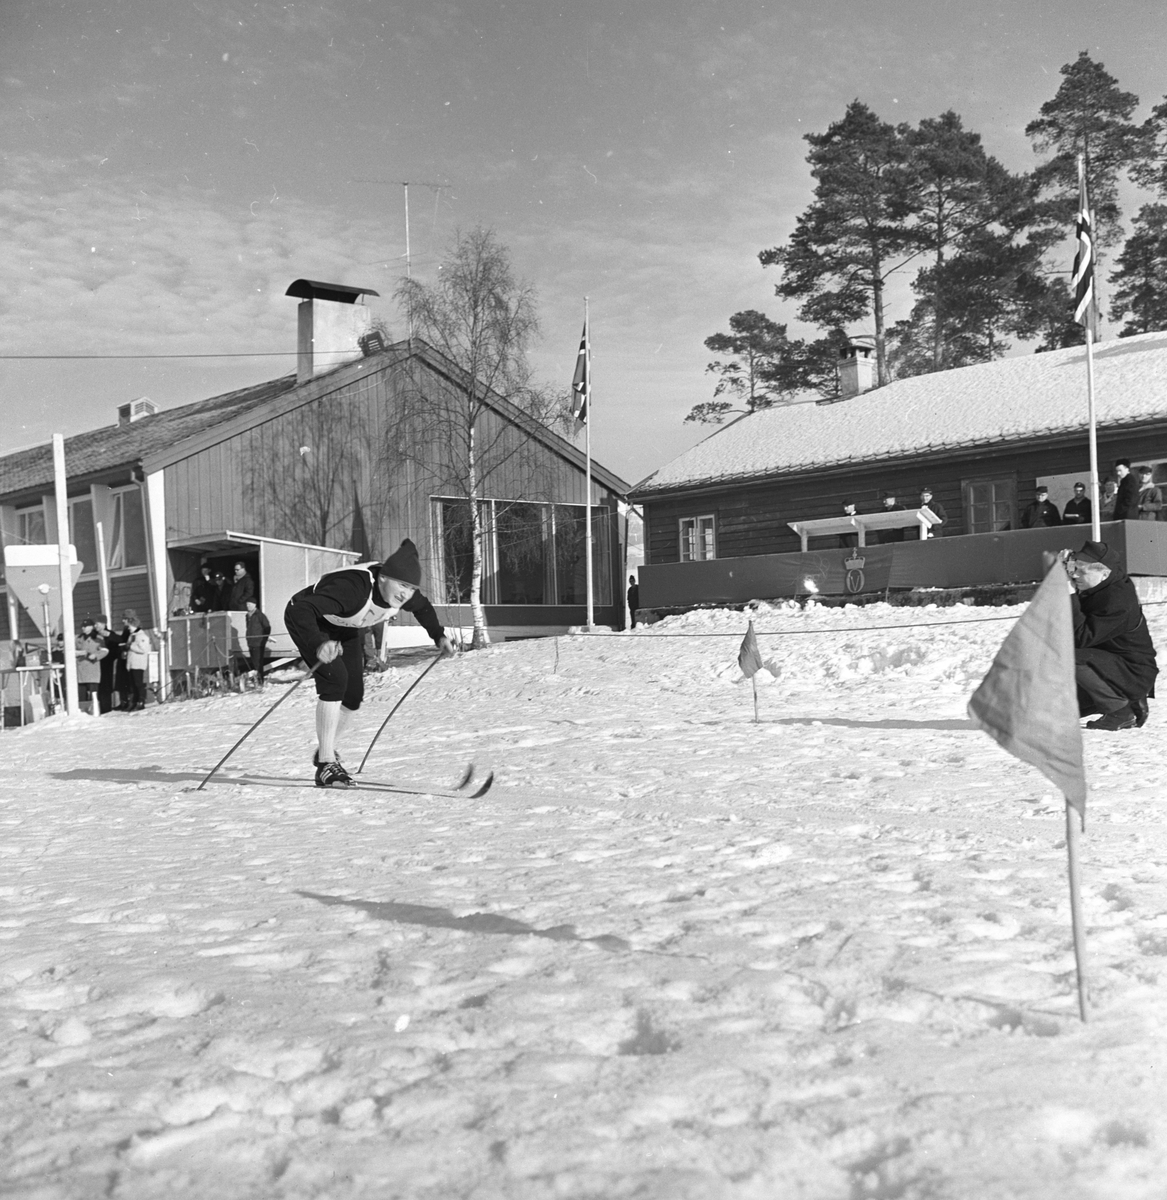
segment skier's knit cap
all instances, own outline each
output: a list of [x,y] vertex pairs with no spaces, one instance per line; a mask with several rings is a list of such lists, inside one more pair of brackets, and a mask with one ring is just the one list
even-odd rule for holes
[[421,570],[416,545],[408,538],[403,541],[398,549],[384,561],[380,569],[381,574],[417,588],[421,583]]

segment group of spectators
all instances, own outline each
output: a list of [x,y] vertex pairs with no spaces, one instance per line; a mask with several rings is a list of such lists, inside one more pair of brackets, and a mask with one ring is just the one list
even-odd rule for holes
[[209,565],[203,565],[200,569],[200,577],[193,585],[190,600],[190,612],[197,614],[219,611],[246,611],[248,602],[256,602],[257,596],[255,581],[247,572],[245,563],[238,561],[233,564],[233,577],[229,581],[222,571],[213,571]]
[[[930,528],[929,536],[935,537],[941,535],[947,519],[946,510],[936,498],[930,486],[926,485],[920,489],[918,504],[912,508],[928,508],[939,521]],[[906,527],[872,531],[866,540],[870,544],[887,544],[904,541]],[[907,512],[907,507],[899,502],[897,493],[889,492],[884,495],[879,512]],[[846,548],[859,544],[857,532],[840,535],[839,547]],[[858,506],[852,501],[846,501],[843,507],[845,516],[859,516]]]
[[266,649],[271,630],[270,621],[259,608],[255,581],[248,573],[244,562],[236,561],[233,565],[233,577],[229,582],[222,571],[214,571],[205,563],[200,569],[200,577],[192,587],[189,612],[196,614],[215,612],[246,612],[245,638],[248,649],[247,658],[239,657],[237,663],[241,671],[252,675],[258,686],[263,686]]
[[[1102,486],[1099,515],[1101,522],[1117,520],[1160,520],[1164,504],[1162,490],[1154,483],[1152,467],[1140,465],[1132,471],[1129,459],[1119,458],[1114,463],[1114,477],[1107,477]],[[1022,528],[1033,528],[1069,525],[1091,525],[1093,516],[1092,502],[1086,494],[1086,483],[1075,482],[1073,495],[1060,515],[1056,505],[1049,500],[1047,487],[1040,485],[1036,488],[1035,499],[1021,514]]]
[[[150,653],[155,647],[154,637],[143,628],[135,609],[126,609],[123,614],[121,631],[112,630],[106,615],[83,617],[75,642],[79,698],[94,716],[115,710],[129,712],[145,709],[147,696],[146,676]],[[54,660],[63,661],[64,648],[59,637],[57,650],[53,655]]]

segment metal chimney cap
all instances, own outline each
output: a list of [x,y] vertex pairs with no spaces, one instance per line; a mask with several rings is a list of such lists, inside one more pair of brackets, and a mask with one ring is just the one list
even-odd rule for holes
[[359,296],[366,295],[377,296],[381,294],[373,289],[302,279],[297,279],[288,288],[285,295],[304,299],[321,299],[339,303],[354,304]]

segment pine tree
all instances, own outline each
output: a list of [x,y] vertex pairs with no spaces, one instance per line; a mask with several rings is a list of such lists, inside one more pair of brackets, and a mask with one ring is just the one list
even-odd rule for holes
[[1132,231],[1116,261],[1116,269],[1109,277],[1115,286],[1109,315],[1112,321],[1127,320],[1118,336],[1123,337],[1167,328],[1167,204],[1144,205],[1138,213]]
[[1041,106],[1040,116],[1025,127],[1038,152],[1054,152],[1035,172],[1048,198],[1051,216],[1067,227],[1071,224],[1078,199],[1077,154],[1084,154],[1088,191],[1095,218],[1096,246],[1111,246],[1119,240],[1121,212],[1118,195],[1119,174],[1134,169],[1143,153],[1147,134],[1129,120],[1138,103],[1138,95],[1118,89],[1117,80],[1083,50],[1076,61],[1061,67],[1063,81],[1054,97]]
[[787,299],[801,299],[800,318],[823,329],[837,329],[871,315],[874,325],[878,385],[888,382],[885,337],[884,295],[887,276],[900,265],[894,257],[914,243],[908,220],[916,206],[907,169],[908,150],[901,132],[875,115],[866,105],[856,99],[847,108],[844,117],[821,134],[806,134],[812,175],[817,181],[814,203],[798,217],[795,231],[786,246],[761,251],[762,266],[777,265],[783,273],[775,293]]

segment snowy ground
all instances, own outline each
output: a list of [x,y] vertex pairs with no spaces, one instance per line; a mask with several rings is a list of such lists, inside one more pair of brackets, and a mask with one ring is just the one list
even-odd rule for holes
[[[499,777],[484,800],[346,793],[245,782],[244,775],[308,780],[313,698],[301,687],[230,763],[231,776],[196,793],[199,777],[279,692],[177,704],[126,717],[58,719],[0,740],[0,1195],[32,1198],[306,1197],[733,1200],[1123,1200],[1167,1195],[1167,826],[1164,817],[1166,711],[1139,732],[1087,735],[1092,798],[1081,850],[1095,1012],[1085,1027],[1075,1017],[1061,803],[1038,773],[1013,761],[966,721],[963,707],[1009,627],[998,610],[760,610],[758,630],[831,630],[760,640],[778,675],[762,674],[760,725],[736,663],[742,614],[697,613],[617,638],[516,642],[439,665],[397,714],[366,773],[382,779],[452,782],[470,758]],[[350,743],[357,756],[422,659],[377,678]],[[1159,645],[1167,645],[1167,608],[1148,609]],[[879,632],[872,624],[966,622]]]

